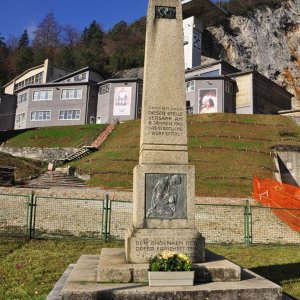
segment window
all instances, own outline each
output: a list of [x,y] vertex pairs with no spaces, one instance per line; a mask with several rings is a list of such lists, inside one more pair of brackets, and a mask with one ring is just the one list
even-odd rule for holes
[[16,115],[16,123],[20,123],[24,121],[25,121],[25,113],[21,113],[21,114]]
[[51,111],[35,111],[31,112],[31,121],[47,121],[51,119]]
[[25,86],[36,83],[42,83],[43,76],[43,72],[41,72],[24,80],[20,82],[15,84],[15,90],[19,89]]
[[83,74],[80,74],[74,77],[74,81],[76,82],[77,81],[82,81],[86,79],[86,73],[81,73]]
[[99,94],[102,95],[106,94],[110,92],[110,84],[107,84],[103,85],[99,87]]
[[18,97],[17,103],[19,104],[23,103],[27,101],[27,93],[22,93],[24,94],[19,94]]
[[34,82],[37,83],[42,83],[43,76],[43,72],[38,73],[40,74],[35,75]]
[[82,89],[63,89],[62,92],[61,96],[61,100],[77,99],[81,99],[82,97]]
[[66,110],[64,111],[60,111],[59,116],[59,120],[79,120],[80,118],[80,110]]
[[190,81],[186,82],[186,92],[190,92],[195,90],[195,81]]
[[33,96],[33,101],[43,101],[52,100],[53,95],[53,91],[51,90],[41,90],[39,91],[34,91]]
[[229,82],[225,81],[225,92],[230,93],[228,94],[233,94],[233,84]]

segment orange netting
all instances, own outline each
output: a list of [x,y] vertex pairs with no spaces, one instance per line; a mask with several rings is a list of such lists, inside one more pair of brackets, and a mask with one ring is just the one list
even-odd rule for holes
[[300,232],[300,188],[293,186],[281,183],[271,179],[263,179],[261,182],[258,177],[254,177],[253,181],[253,185],[254,189],[253,196],[260,204],[270,207],[277,216],[294,230]]

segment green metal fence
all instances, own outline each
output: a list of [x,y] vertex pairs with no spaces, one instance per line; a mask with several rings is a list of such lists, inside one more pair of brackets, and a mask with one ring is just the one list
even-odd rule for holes
[[[0,236],[16,236],[34,238],[61,238],[65,237],[78,238],[101,238],[107,241],[111,238],[124,239],[125,230],[132,224],[132,212],[133,208],[131,202],[110,200],[108,196],[104,199],[82,199],[34,196],[33,192],[31,196],[15,195],[0,195]],[[300,242],[300,234],[290,228],[274,214],[274,209],[254,205],[251,205],[247,199],[243,205],[207,204],[195,204],[195,225],[205,238],[207,243],[244,243],[248,245],[254,243],[268,244],[273,243],[295,244]]]
[[0,235],[4,236],[19,237],[28,237],[29,222],[30,218],[29,214],[30,210],[29,208],[30,202],[31,197],[29,196],[20,195],[0,194]]

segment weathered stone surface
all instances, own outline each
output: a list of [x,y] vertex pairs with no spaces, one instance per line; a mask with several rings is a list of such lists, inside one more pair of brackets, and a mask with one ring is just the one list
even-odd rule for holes
[[107,282],[111,283],[118,282],[127,283],[132,282],[132,264],[127,263],[124,249],[112,248],[114,249],[106,248],[101,250],[101,252],[97,274],[97,282]]
[[195,271],[195,282],[222,282],[241,281],[241,268],[237,265],[207,250],[206,249],[205,259],[205,263],[197,263],[193,264],[193,268]]
[[[144,78],[141,135],[140,164],[164,163],[171,164],[188,164],[187,147],[187,132],[186,115],[185,92],[183,40],[182,13],[181,1],[167,0],[150,0],[148,5],[146,40]],[[176,10],[176,18],[172,19],[162,18],[157,18],[155,13],[158,6],[171,7]]]
[[241,16],[233,15],[227,19],[220,25],[208,27],[203,37],[203,47],[207,55],[217,58],[221,56],[238,68],[242,70],[247,70],[255,68],[265,76],[282,86],[287,86],[287,90],[296,96],[293,102],[293,106],[296,110],[300,108],[300,102],[299,87],[300,83],[298,62],[299,56],[295,51],[300,43],[300,13],[296,6],[297,1],[288,0],[290,1],[280,1],[281,3],[276,9],[265,6],[255,9],[246,16]]
[[[134,264],[126,262],[125,249],[114,248],[114,249],[109,248],[107,249],[102,249],[98,269],[97,281],[105,283],[119,282],[126,283],[134,282],[137,283],[148,283],[148,273],[149,265],[148,263],[142,264]],[[233,263],[208,251],[206,252],[206,261],[202,263],[194,263],[192,269],[195,270],[195,283],[206,282],[220,282],[241,281],[241,268]],[[179,240],[177,244],[181,243]]]
[[[104,300],[108,299],[121,300],[127,299],[128,300],[142,300],[140,299],[153,300],[159,299],[168,300],[210,299],[217,300],[256,300],[260,299],[273,300],[277,300],[282,299],[281,287],[247,270],[242,271],[242,280],[238,282],[215,282],[191,286],[192,287],[150,287],[144,284],[130,283],[124,284],[109,284],[97,283],[95,274],[97,273],[99,256],[88,256],[88,268],[84,268],[76,266],[61,293],[63,300],[92,300],[99,299]],[[80,261],[84,262],[85,258]],[[94,276],[94,280],[90,279]]]
[[0,151],[6,153],[11,154],[17,157],[21,157],[40,160],[47,161],[53,161],[57,159],[66,158],[69,154],[73,154],[80,149],[74,148],[40,148],[34,147],[36,148],[22,147],[0,147]]
[[[194,166],[182,165],[158,165],[155,164],[151,165],[139,165],[134,168],[134,178],[133,211],[133,225],[137,228],[194,228],[194,206],[195,184],[195,171]],[[186,176],[187,188],[185,197],[178,197],[177,201],[186,201],[187,214],[185,218],[177,219],[168,218],[166,219],[152,219],[146,218],[146,206],[145,197],[147,192],[146,179],[146,174],[158,174],[156,173],[171,174],[182,174]],[[148,193],[153,194],[156,193],[152,189]]]
[[155,256],[159,252],[166,250],[168,250],[185,253],[190,257],[193,262],[203,262],[205,257],[205,250],[204,248],[205,240],[196,229],[136,229],[132,228],[128,230],[125,239],[127,261],[135,264],[144,263],[148,263],[151,257]]

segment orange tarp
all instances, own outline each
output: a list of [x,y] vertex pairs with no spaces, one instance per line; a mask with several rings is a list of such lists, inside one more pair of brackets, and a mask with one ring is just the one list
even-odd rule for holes
[[254,177],[253,181],[253,185],[254,189],[253,196],[255,200],[264,206],[270,207],[277,216],[294,230],[300,232],[300,188],[286,184],[281,183],[271,179],[264,179],[260,181],[258,177]]

